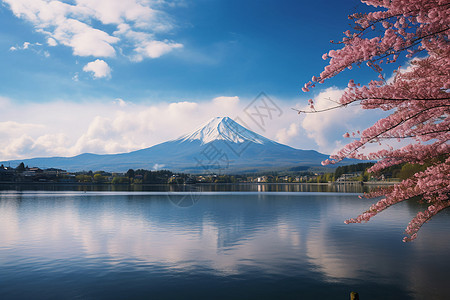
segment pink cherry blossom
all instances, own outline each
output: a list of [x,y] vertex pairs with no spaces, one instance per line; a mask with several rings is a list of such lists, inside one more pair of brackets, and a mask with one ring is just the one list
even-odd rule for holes
[[[341,108],[356,102],[364,109],[379,109],[391,112],[389,116],[379,120],[372,126],[358,133],[359,137],[322,163],[333,164],[345,158],[368,159],[378,161],[369,171],[378,172],[388,167],[406,163],[426,165],[426,170],[418,173],[394,186],[381,189],[365,195],[369,198],[383,196],[383,198],[357,217],[346,221],[346,223],[356,223],[367,222],[378,213],[399,202],[411,199],[420,199],[429,206],[426,210],[417,214],[407,227],[405,241],[414,241],[421,226],[435,215],[444,209],[450,207],[450,117],[450,6],[448,0],[361,0],[365,4],[382,9],[364,14],[358,13],[348,16],[354,23],[353,31],[349,30],[345,31],[342,41],[337,43],[342,45],[341,49],[331,50],[321,57],[330,61],[318,77],[320,83],[353,66],[367,66],[373,70],[378,78],[365,85],[355,84],[354,80],[349,81],[347,89],[339,100]],[[392,139],[407,141],[407,145],[395,150],[392,146],[368,154],[361,151],[369,143]],[[394,73],[393,79],[385,82],[382,65],[395,63],[402,56],[411,58],[409,67],[404,70],[399,67]],[[315,86],[307,85],[306,92]],[[349,133],[345,133],[343,137],[350,137]]]

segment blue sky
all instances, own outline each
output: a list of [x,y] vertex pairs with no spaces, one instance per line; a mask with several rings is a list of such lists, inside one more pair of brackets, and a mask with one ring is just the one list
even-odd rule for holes
[[73,155],[84,152],[108,153],[128,151],[150,146],[194,129],[214,116],[228,114],[232,117],[241,116],[243,108],[263,91],[282,107],[284,114],[279,120],[273,120],[270,128],[259,133],[298,148],[318,150],[329,153],[342,144],[341,135],[354,126],[365,127],[360,121],[371,122],[379,115],[343,123],[341,114],[324,116],[327,122],[340,118],[340,126],[330,123],[328,130],[320,126],[308,125],[289,108],[305,106],[308,98],[331,95],[337,98],[351,77],[363,83],[376,76],[367,69],[348,71],[322,85],[309,95],[302,93],[300,88],[314,75],[318,75],[327,63],[321,59],[322,54],[333,48],[329,40],[339,40],[349,25],[347,14],[368,9],[357,0],[334,1],[328,0],[308,1],[188,0],[60,0],[51,2],[44,0],[1,0],[0,13],[0,104],[5,116],[0,123],[0,138],[9,142],[9,150],[0,151],[0,160],[36,156]]

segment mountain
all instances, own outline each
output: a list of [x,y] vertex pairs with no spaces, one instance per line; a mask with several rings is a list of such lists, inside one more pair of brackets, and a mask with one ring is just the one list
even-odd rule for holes
[[147,169],[164,168],[175,172],[198,173],[217,173],[254,172],[295,168],[299,169],[310,167],[319,166],[328,156],[313,150],[299,150],[276,142],[262,136],[242,126],[228,117],[215,117],[204,126],[190,134],[185,135],[177,139],[162,143],[148,148],[127,153],[99,155],[87,153],[72,157],[37,158],[2,162],[0,164],[15,166],[23,161],[25,165],[43,168],[58,168],[70,171],[97,170],[123,172],[129,169]]

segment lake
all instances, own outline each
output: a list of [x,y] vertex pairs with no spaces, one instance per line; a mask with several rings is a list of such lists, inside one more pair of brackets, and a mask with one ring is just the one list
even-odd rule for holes
[[358,291],[361,299],[450,299],[450,290],[447,285],[450,272],[450,243],[448,236],[450,229],[450,212],[445,211],[424,226],[415,242],[405,243],[401,241],[404,229],[409,221],[422,208],[419,204],[406,202],[390,208],[366,224],[344,224],[344,220],[365,210],[374,200],[361,199],[354,193],[318,192],[286,192],[224,191],[208,192],[196,190],[188,192],[144,191],[140,192],[118,191],[0,191],[0,299],[348,299],[351,291]]

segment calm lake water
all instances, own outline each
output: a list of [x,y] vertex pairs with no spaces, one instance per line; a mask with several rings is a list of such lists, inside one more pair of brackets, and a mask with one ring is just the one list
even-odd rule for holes
[[156,192],[0,191],[0,299],[349,299],[350,291],[358,291],[361,299],[449,299],[450,251],[450,213],[446,210],[423,227],[417,240],[411,243],[401,243],[404,229],[409,221],[421,207],[413,203],[402,203],[384,212],[368,223],[345,225],[343,221],[363,211],[373,200],[362,200],[350,193],[292,192]]

